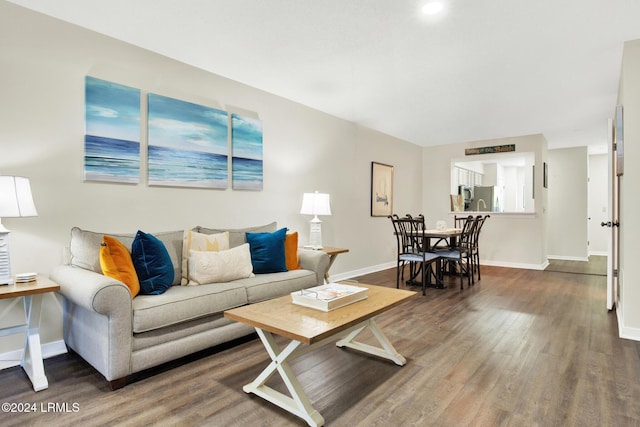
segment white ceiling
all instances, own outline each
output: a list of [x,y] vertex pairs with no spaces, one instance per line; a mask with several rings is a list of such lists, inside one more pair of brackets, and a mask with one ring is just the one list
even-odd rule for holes
[[445,0],[445,11],[433,18],[420,14],[420,8],[427,0],[58,0],[10,0],[10,1],[303,104],[423,146],[541,133],[545,135],[551,148],[606,145],[606,120],[614,115],[624,40],[640,39],[640,0]]

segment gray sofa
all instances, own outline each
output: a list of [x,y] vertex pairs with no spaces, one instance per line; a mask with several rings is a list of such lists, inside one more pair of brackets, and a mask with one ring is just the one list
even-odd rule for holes
[[[102,274],[99,259],[99,248],[104,234],[73,228],[71,235],[69,263],[55,268],[51,273],[50,278],[60,285],[63,302],[63,334],[66,345],[89,363],[106,378],[112,390],[123,387],[131,374],[252,333],[254,328],[224,318],[223,312],[228,309],[277,297],[304,288],[320,285],[329,266],[329,257],[321,251],[298,249],[300,269],[277,273],[261,274],[231,282],[181,287],[183,230],[152,234],[163,242],[171,258],[175,271],[174,284],[162,295],[139,295],[132,299],[129,289],[125,284]],[[230,247],[235,247],[245,242],[245,232],[275,231],[276,223],[244,229],[228,230]],[[130,248],[135,234],[123,235],[108,233]],[[206,234],[216,233],[223,230],[195,227],[194,231]]]

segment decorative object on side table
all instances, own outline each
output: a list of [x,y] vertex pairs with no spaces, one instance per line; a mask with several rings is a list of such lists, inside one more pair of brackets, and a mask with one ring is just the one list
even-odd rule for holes
[[[28,217],[37,216],[37,211],[32,197],[29,179],[24,177],[10,176],[0,176],[0,219],[4,217]],[[4,227],[0,221],[0,285],[13,284],[13,279],[10,268],[9,245],[9,230]]]
[[314,218],[310,222],[310,229],[309,244],[303,247],[318,250],[322,249],[321,222],[317,215],[331,215],[330,200],[330,195],[326,193],[320,193],[317,191],[314,193],[304,193],[303,200],[300,213],[304,215],[314,215]]

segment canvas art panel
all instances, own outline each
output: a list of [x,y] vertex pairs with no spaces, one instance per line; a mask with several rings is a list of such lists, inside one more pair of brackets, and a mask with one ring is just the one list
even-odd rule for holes
[[225,189],[228,187],[228,113],[217,109],[150,93],[148,99],[148,185]]
[[263,140],[262,123],[259,119],[243,116],[236,114],[231,114],[231,121],[232,147],[232,188],[235,190],[263,190]]
[[101,181],[123,183],[139,183],[140,179],[140,90],[89,76],[85,76],[85,127],[84,180],[89,181]]
[[391,215],[393,211],[393,166],[375,162],[372,162],[371,175],[371,216],[383,216],[385,217]]

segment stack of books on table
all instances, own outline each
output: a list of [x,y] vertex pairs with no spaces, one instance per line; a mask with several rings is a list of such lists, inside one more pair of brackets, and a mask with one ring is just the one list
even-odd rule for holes
[[292,301],[295,304],[324,311],[329,311],[367,298],[367,288],[349,285],[334,283],[327,284],[298,291],[291,293]]

